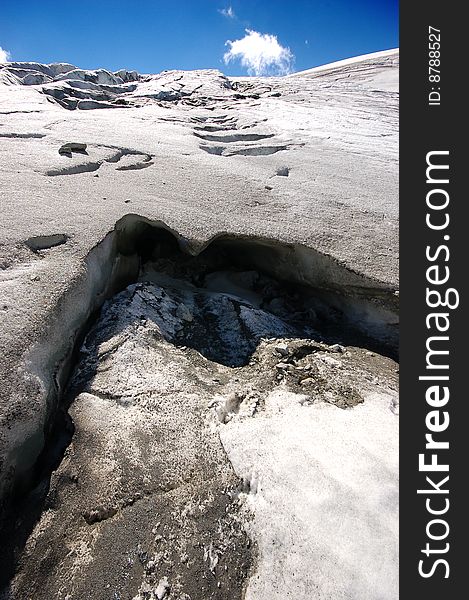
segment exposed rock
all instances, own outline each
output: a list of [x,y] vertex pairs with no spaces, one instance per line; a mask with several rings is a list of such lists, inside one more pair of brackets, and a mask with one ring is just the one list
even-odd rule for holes
[[289,175],[289,171],[290,171],[289,167],[285,166],[281,166],[276,169],[276,174],[277,176],[288,177]]
[[280,343],[275,346],[275,351],[282,356],[287,356],[289,353],[289,348],[287,344],[285,343]]
[[69,238],[66,234],[50,234],[52,235],[36,236],[32,237],[25,241],[25,243],[29,248],[35,252],[42,250],[49,249],[66,243]]
[[68,142],[64,144],[59,148],[59,154],[71,154],[74,152],[85,152],[87,147],[87,144],[78,142]]

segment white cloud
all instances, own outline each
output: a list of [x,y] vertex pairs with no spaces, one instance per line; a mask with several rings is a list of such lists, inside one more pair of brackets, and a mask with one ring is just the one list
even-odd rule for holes
[[219,9],[218,12],[224,16],[228,18],[234,19],[235,18],[235,14],[232,7],[230,6],[226,7],[228,8]]
[[246,67],[250,75],[283,75],[291,72],[294,56],[289,48],[281,46],[278,41],[276,36],[269,34],[262,34],[252,30],[246,29],[246,34],[242,39],[226,42],[230,47],[229,51],[224,54],[224,61],[227,65],[230,61],[240,60],[242,66]]
[[9,61],[11,57],[10,53],[6,50],[4,50],[0,45],[0,63],[4,63]]

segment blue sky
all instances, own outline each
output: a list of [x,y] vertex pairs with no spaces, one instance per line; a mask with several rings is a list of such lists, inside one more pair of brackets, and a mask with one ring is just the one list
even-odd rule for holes
[[68,62],[87,69],[102,67],[112,70],[126,68],[155,73],[165,69],[218,68],[230,76],[251,73],[271,74],[300,70],[357,55],[398,47],[398,0],[234,0],[227,2],[220,0],[77,0],[30,0],[0,0],[0,47],[13,61]]

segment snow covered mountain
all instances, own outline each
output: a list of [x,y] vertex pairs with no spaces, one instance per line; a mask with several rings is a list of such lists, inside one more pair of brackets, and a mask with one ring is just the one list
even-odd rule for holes
[[7,63],[0,65],[0,337],[2,390],[0,400],[0,492],[4,519],[1,565],[5,598],[208,600],[245,598],[251,600],[302,599],[393,600],[397,598],[397,500],[398,176],[398,50],[351,59],[283,77],[227,77],[217,70],[169,71],[153,75],[129,71],[83,70],[69,64]]

